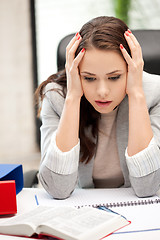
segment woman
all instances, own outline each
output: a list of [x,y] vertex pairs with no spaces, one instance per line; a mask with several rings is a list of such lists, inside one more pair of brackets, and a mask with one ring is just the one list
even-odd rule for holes
[[45,189],[55,198],[61,199],[69,197],[76,187],[89,188],[93,187],[100,188],[132,187],[138,197],[151,196],[159,189],[160,177],[160,97],[159,93],[160,85],[160,77],[143,72],[143,61],[141,47],[132,33],[123,21],[113,17],[98,17],[86,23],[70,42],[66,49],[66,63],[65,70],[51,76],[38,87],[36,94],[42,101],[42,108],[41,115],[42,119],[41,136],[41,146],[42,158],[40,168],[40,180]]

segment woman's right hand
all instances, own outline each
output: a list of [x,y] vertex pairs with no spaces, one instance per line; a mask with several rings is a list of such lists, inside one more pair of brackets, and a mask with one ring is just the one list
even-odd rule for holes
[[83,39],[81,37],[78,32],[72,39],[69,43],[66,49],[66,66],[65,64],[67,79],[67,97],[70,96],[78,98],[81,98],[83,94],[83,92],[80,77],[78,68],[79,64],[83,57],[85,53],[85,49],[82,49],[76,57],[75,58],[75,53],[78,47],[81,40]]

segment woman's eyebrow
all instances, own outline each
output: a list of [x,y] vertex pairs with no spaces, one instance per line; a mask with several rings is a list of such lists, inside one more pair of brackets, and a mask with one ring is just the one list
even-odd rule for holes
[[113,71],[105,74],[108,75],[109,75],[117,73],[121,73],[123,71],[119,70],[115,70]]
[[85,71],[80,73],[82,74],[95,75],[96,75],[96,74]]
[[[109,75],[122,72],[121,70],[115,70],[113,71],[105,74],[108,75]],[[96,75],[96,74],[85,71],[84,71],[80,73],[82,74],[95,75]]]

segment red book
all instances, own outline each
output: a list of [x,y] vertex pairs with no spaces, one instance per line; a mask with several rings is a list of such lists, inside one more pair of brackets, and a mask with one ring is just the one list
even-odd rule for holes
[[17,213],[17,209],[16,194],[15,180],[9,180],[7,181],[0,181],[0,215],[9,214],[13,214]]

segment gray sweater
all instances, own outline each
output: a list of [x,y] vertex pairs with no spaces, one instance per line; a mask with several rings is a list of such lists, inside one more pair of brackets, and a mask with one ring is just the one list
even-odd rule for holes
[[[55,91],[50,91],[50,89],[61,87],[54,83],[49,83],[45,89],[45,97],[42,104],[42,110],[41,115],[42,119],[41,134],[41,162],[39,172],[39,177],[43,186],[54,198],[63,199],[69,197],[76,187],[85,188],[94,188],[93,179],[92,177],[94,158],[87,164],[79,162],[80,142],[68,152],[61,152],[56,145],[55,137],[60,118],[62,112],[65,99],[60,94]],[[143,75],[143,86],[150,118],[152,128],[154,136],[147,148],[133,156],[129,157],[127,153],[128,135],[128,97],[126,96],[119,106],[119,109],[117,115],[117,126],[116,131],[118,151],[120,162],[120,164],[124,178],[124,183],[123,187],[129,187],[131,186],[139,197],[150,196],[156,193],[160,187],[160,110],[160,76],[151,74],[144,72]]]

